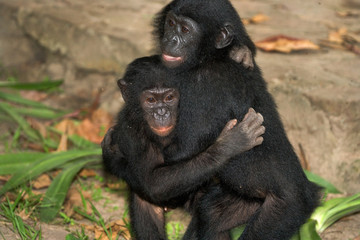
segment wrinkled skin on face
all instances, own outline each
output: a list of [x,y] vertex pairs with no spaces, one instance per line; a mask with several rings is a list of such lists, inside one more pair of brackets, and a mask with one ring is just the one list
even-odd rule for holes
[[144,111],[144,117],[150,128],[153,133],[161,137],[165,137],[169,135],[173,130],[175,126],[177,117],[177,111],[179,99],[180,96],[178,90],[171,88],[154,88],[143,91],[140,96],[140,102],[141,106]]
[[195,56],[199,47],[200,42],[201,38],[201,31],[199,25],[195,21],[190,18],[182,16],[178,16],[170,11],[167,15],[164,28],[165,32],[161,42],[162,59],[163,63],[166,67],[173,68],[177,67]]

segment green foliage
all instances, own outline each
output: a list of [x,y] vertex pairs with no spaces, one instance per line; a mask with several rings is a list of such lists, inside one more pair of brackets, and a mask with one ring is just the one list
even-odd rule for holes
[[166,224],[166,229],[167,235],[169,240],[179,240],[181,239],[184,232],[185,228],[183,224],[178,222],[170,222]]
[[310,181],[315,183],[323,188],[328,193],[341,193],[338,189],[329,182],[317,175],[313,173],[306,170],[304,170],[304,171],[306,175],[309,180]]
[[13,228],[17,233],[22,240],[27,240],[31,239],[33,240],[37,239],[40,240],[42,239],[40,230],[37,230],[33,227],[25,223],[24,222],[15,212],[15,210],[22,197],[22,192],[17,195],[17,197],[13,204],[7,197],[7,202],[1,204],[0,207],[0,215],[4,217],[7,221],[11,222]]

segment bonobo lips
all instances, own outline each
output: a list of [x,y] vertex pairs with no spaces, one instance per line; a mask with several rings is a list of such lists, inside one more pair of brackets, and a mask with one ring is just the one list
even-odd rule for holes
[[158,136],[162,136],[162,137],[166,136],[170,134],[174,127],[174,125],[167,127],[151,127],[151,128]]
[[173,62],[182,61],[182,57],[176,57],[168,55],[163,53],[162,56],[163,60],[170,62]]

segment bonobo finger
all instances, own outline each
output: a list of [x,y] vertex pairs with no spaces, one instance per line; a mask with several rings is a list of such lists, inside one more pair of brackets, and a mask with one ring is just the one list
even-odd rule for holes
[[255,115],[254,113],[254,118],[253,118],[251,123],[250,123],[248,127],[249,127],[249,130],[254,130],[263,124],[264,119],[262,115],[260,113],[256,113]]
[[266,129],[265,128],[264,126],[260,126],[255,132],[255,136],[260,136],[264,134]]
[[255,146],[262,144],[263,140],[264,140],[263,137],[258,137],[255,141]]
[[237,119],[233,119],[229,121],[228,121],[224,128],[224,130],[228,131],[232,129],[237,123]]
[[[253,117],[254,119],[255,114],[253,113],[256,113],[254,109],[253,108],[249,108],[248,112],[247,112],[242,121],[246,122],[244,121],[249,120],[251,120]],[[249,119],[250,116],[252,118],[250,119]]]

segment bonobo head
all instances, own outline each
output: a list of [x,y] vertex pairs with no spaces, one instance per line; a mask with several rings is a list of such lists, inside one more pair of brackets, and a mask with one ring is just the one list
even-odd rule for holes
[[[226,23],[215,31],[214,32],[215,37],[204,39],[204,36],[208,35],[196,21],[189,17],[175,14],[173,11],[169,11],[166,16],[166,19],[164,25],[164,34],[161,40],[160,46],[162,53],[162,61],[164,65],[170,68],[175,68],[180,66],[183,64],[193,64],[205,58],[205,57],[214,56],[216,49],[221,49],[225,48],[231,44],[233,39],[233,28],[230,23]],[[201,52],[206,52],[206,54]]]
[[177,113],[179,98],[180,97],[179,93],[176,89],[172,88],[161,88],[158,87],[145,90],[140,94],[140,104],[144,112],[144,117],[149,126],[150,130],[156,135],[161,137],[165,137],[169,135],[173,130],[175,126],[177,117]]
[[173,0],[162,9],[154,19],[153,25],[154,27],[154,36],[161,52],[163,64],[169,68],[174,68],[184,70],[195,66],[200,63],[205,64],[216,59],[226,59],[229,55],[230,51],[234,46],[238,47],[245,46],[251,51],[251,55],[255,57],[256,51],[256,47],[248,35],[238,14],[229,0]]

